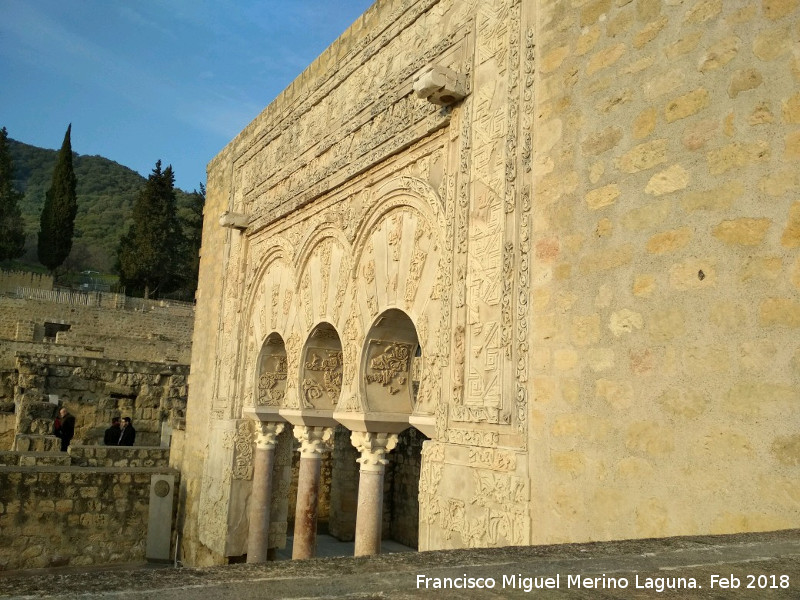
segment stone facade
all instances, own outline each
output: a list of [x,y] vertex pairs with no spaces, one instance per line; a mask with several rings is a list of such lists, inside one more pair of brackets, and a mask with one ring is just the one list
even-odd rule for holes
[[290,423],[301,446],[303,536],[317,523],[314,471],[339,438],[330,433],[337,424],[349,428],[360,466],[355,553],[374,551],[375,532],[386,531],[384,474],[399,433],[412,426],[424,435],[418,477],[418,547],[422,550],[797,528],[800,500],[796,398],[800,393],[800,183],[799,2],[782,0],[741,3],[718,0],[385,0],[376,3],[210,163],[186,438],[181,469],[185,496],[182,556],[192,564],[216,563],[247,553],[248,533],[276,523],[247,523],[250,492],[275,476],[253,469],[253,446],[260,423]]

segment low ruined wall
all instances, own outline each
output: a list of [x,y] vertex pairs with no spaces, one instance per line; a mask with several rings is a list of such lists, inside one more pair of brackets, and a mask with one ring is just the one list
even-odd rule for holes
[[163,428],[180,429],[185,416],[188,368],[184,365],[169,365],[95,358],[58,356],[46,354],[20,354],[16,357],[19,376],[15,401],[17,408],[17,435],[46,433],[48,431],[34,431],[27,427],[23,408],[31,402],[42,403],[52,395],[76,417],[74,442],[89,445],[102,445],[105,430],[114,416],[131,416],[136,432],[136,446],[161,446]]
[[13,292],[17,287],[23,287],[47,290],[52,290],[53,286],[53,277],[48,274],[41,274],[19,271],[10,271],[0,270],[0,294]]
[[150,447],[115,447],[71,445],[68,451],[73,465],[91,467],[165,467],[169,465],[170,448]]
[[[158,362],[169,361],[186,364],[190,361],[194,315],[191,310],[177,311],[169,307],[157,307],[147,311],[138,311],[63,303],[0,296],[0,339],[22,342],[33,342],[51,349],[63,345],[85,348],[87,352],[107,357]],[[68,331],[59,332],[55,344],[52,340],[45,343],[45,323],[54,323],[69,327]]]
[[82,566],[132,562],[142,562],[145,558],[151,477],[155,474],[174,474],[177,480],[178,472],[167,468],[134,469],[60,466],[4,467],[0,468],[0,571],[65,565]]

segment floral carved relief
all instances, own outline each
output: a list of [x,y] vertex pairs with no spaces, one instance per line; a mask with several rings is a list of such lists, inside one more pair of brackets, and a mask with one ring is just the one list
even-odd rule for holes
[[283,382],[287,380],[287,360],[285,356],[272,357],[272,364],[263,369],[259,377],[257,403],[259,405],[276,406],[280,406],[285,394]]
[[379,341],[372,341],[370,347],[372,356],[369,360],[365,378],[368,383],[378,383],[387,389],[389,394],[395,394],[407,387],[410,374],[410,360],[413,349],[411,345],[399,343],[391,343],[381,351],[379,347],[384,343]]
[[302,384],[302,393],[301,397],[305,408],[315,408],[318,401],[324,397],[334,404],[338,401],[342,385],[342,375],[343,355],[342,351],[337,351],[326,348],[309,347],[306,354],[307,358],[304,364],[305,374]]

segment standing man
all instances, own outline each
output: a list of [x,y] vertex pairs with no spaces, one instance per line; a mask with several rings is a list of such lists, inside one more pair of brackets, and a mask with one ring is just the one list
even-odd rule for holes
[[62,407],[59,412],[59,416],[56,420],[56,424],[54,428],[54,434],[61,439],[61,451],[66,452],[74,435],[75,417],[71,415],[65,407]]
[[134,427],[132,425],[130,417],[124,417],[122,420],[122,426],[118,443],[119,446],[133,446],[134,444],[136,432]]
[[114,446],[118,445],[121,433],[120,418],[115,416],[111,421],[111,426],[105,430],[104,439],[104,445],[109,446]]

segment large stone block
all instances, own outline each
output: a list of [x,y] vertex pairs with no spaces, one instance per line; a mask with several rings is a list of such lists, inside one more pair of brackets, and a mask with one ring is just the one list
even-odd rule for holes
[[739,219],[727,220],[720,223],[713,229],[713,236],[727,244],[733,245],[752,246],[760,245],[763,241],[766,234],[772,223],[771,219],[763,218],[737,218]]
[[665,108],[665,119],[669,123],[688,117],[697,113],[708,106],[710,102],[709,92],[703,88],[698,88],[669,102]]

